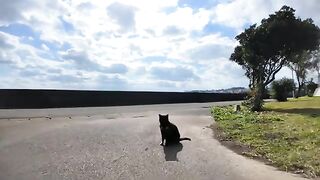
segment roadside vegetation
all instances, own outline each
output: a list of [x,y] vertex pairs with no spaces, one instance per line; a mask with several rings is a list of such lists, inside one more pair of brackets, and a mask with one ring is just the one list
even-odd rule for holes
[[320,177],[320,97],[301,97],[298,99],[290,99],[285,102],[267,102],[264,107],[264,111],[260,112],[253,112],[248,108],[242,105],[240,111],[236,112],[233,106],[217,107],[212,107],[212,114],[216,122],[216,127],[218,131],[217,137],[223,142],[231,142],[235,145],[238,152],[244,155],[255,158],[262,159],[282,170],[289,171],[296,173],[303,174],[308,177]]
[[298,87],[296,97],[301,96],[302,90],[306,80],[308,71],[315,70],[317,71],[319,76],[320,41],[320,28],[314,24],[313,19],[301,19],[300,17],[296,17],[294,9],[288,6],[284,6],[279,10],[272,14],[270,14],[268,18],[262,19],[260,25],[254,24],[250,26],[234,38],[240,43],[235,48],[229,59],[239,65],[245,70],[245,74],[248,78],[250,91],[249,97],[247,104],[251,111],[259,111],[263,110],[263,96],[265,93],[266,89],[275,79],[277,73],[285,66],[290,67],[295,73],[297,77]]

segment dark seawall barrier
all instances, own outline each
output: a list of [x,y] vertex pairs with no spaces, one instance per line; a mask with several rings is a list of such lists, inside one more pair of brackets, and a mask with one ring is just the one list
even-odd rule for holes
[[135,105],[157,104],[176,103],[186,103],[209,102],[243,100],[247,94],[216,93],[202,93],[180,92],[150,92],[128,91],[93,91],[71,90],[36,90],[14,89],[0,89],[0,109],[9,109],[14,108],[18,109],[37,108],[51,108],[74,107],[85,107],[108,106]]

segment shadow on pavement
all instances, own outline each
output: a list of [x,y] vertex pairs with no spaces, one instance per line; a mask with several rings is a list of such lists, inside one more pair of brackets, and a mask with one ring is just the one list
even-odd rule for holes
[[183,149],[183,145],[179,142],[178,144],[172,144],[165,146],[163,146],[163,148],[165,156],[166,161],[178,161],[177,157],[177,153],[181,151]]

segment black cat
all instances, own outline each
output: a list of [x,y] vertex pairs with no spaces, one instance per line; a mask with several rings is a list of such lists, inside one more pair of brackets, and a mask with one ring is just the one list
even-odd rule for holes
[[[185,138],[180,138],[180,134],[178,129],[175,124],[170,123],[168,117],[170,115],[163,115],[159,114],[160,129],[162,138],[161,143],[160,145],[164,145],[176,144],[183,140],[187,140],[191,141],[191,139],[189,138],[183,137]],[[165,140],[165,144],[164,144],[164,140]]]

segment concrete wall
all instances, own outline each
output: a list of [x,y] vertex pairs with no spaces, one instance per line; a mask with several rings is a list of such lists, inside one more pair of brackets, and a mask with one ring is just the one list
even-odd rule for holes
[[107,106],[135,105],[152,104],[181,103],[211,102],[222,101],[243,100],[246,94],[233,94],[211,93],[195,93],[173,92],[144,92],[122,91],[89,91],[67,90],[25,90],[21,89],[17,90],[9,89],[0,89],[0,109],[19,108],[49,108],[72,107],[84,107]]

